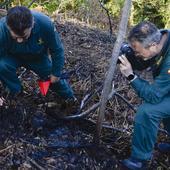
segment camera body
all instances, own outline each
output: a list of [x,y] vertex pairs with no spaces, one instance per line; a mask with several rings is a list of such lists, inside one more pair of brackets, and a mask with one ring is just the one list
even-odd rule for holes
[[[120,49],[120,51],[119,56],[124,55],[125,55],[128,60],[132,60],[129,58],[134,58],[135,54],[133,50],[129,45],[130,44],[124,43],[123,43]],[[118,64],[122,63],[121,62],[118,58]]]
[[[123,43],[120,49],[120,51],[119,56],[124,55],[125,55],[128,60],[131,64],[133,70],[139,70],[139,71],[143,70],[152,65],[153,61],[154,63],[153,59],[147,60],[145,61],[140,58],[135,56],[135,52],[133,50],[129,45],[128,43]],[[118,58],[117,64],[120,64],[121,62]]]

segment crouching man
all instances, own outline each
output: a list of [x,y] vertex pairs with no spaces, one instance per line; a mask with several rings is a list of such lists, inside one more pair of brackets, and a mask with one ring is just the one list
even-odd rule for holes
[[[42,79],[47,79],[48,76],[52,82],[51,89],[54,91],[65,100],[73,100],[75,99],[71,88],[67,82],[63,79],[60,79],[61,74],[64,63],[64,52],[62,44],[59,35],[56,30],[55,27],[49,17],[41,13],[31,11],[27,8],[23,6],[17,6],[10,9],[9,10],[6,17],[0,19],[0,79],[4,86],[9,90],[12,95],[18,94],[22,91],[22,87],[16,73],[17,68],[23,66],[28,69],[33,71]],[[1,99],[1,104],[2,106],[3,99]],[[48,54],[50,53],[50,59]]]
[[[134,50],[136,57],[140,58],[145,61],[150,61],[150,65],[153,73],[154,81],[152,84],[136,75],[133,71],[130,63],[125,56],[120,56],[119,59],[121,61],[120,68],[122,74],[129,80],[131,85],[135,90],[139,96],[144,100],[144,103],[140,105],[137,111],[135,118],[134,129],[132,141],[132,147],[131,154],[130,158],[121,161],[126,168],[134,170],[147,169],[147,161],[151,159],[154,146],[156,142],[158,129],[162,120],[166,130],[170,133],[170,30],[159,30],[155,25],[149,22],[144,21],[133,27],[129,34],[128,39],[132,49]],[[158,148],[162,151],[170,151],[170,144],[166,143],[158,144]]]

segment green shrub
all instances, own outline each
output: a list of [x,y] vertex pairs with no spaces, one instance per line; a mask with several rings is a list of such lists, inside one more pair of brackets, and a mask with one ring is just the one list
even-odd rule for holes
[[170,9],[170,0],[135,0],[133,2],[133,8],[132,12],[133,24],[135,24],[144,20],[148,20],[156,24],[158,27],[163,28],[168,26],[168,24],[170,16],[169,7]]
[[[131,13],[130,24],[134,25],[144,20],[148,20],[156,24],[157,26],[162,28],[165,27],[167,28],[170,27],[170,0],[133,0],[133,3]],[[95,17],[100,16],[98,8],[100,8],[99,1],[98,3],[99,0],[36,0],[36,2],[30,7],[33,8],[39,6],[43,7],[49,14],[51,14],[55,11],[57,11],[61,13],[66,13],[69,11],[76,14],[75,17],[78,16],[84,18],[88,16],[88,20],[92,18],[89,18],[95,16]],[[124,0],[100,0],[104,5],[109,11],[112,17],[116,22],[120,18],[121,10],[124,4]],[[13,5],[23,5],[27,6],[29,5],[31,1],[29,0],[11,0]],[[4,1],[0,0],[1,4]],[[101,12],[105,13],[104,11]],[[89,13],[92,12],[92,14]]]

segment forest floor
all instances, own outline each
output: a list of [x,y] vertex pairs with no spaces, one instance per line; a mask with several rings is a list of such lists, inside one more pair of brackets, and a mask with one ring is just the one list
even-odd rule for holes
[[[71,106],[62,110],[60,109],[60,99],[53,93],[49,91],[46,97],[41,96],[37,83],[38,77],[32,71],[27,71],[21,76],[23,68],[18,71],[25,92],[22,96],[18,96],[16,101],[7,100],[8,97],[1,86],[1,94],[7,99],[5,106],[0,108],[0,169],[22,169],[27,170],[31,169],[48,170],[60,170],[64,169],[71,170],[87,169],[91,170],[120,169],[120,160],[126,158],[130,155],[131,135],[133,127],[133,123],[134,111],[118,96],[113,97],[113,99],[108,102],[106,110],[105,119],[103,123],[104,126],[102,132],[99,145],[94,144],[93,139],[94,139],[98,109],[93,112],[83,119],[73,120],[63,120],[61,115],[78,114],[73,111]],[[78,108],[79,113],[85,111],[99,101],[100,95],[106,72],[109,66],[109,60],[112,53],[114,38],[110,38],[109,33],[88,27],[84,24],[76,24],[69,22],[63,22],[61,23],[56,23],[57,29],[61,35],[65,50],[65,65],[64,72],[70,73],[69,82],[72,86],[79,103]],[[120,73],[117,69],[114,78],[114,86],[116,91],[125,98],[136,108],[141,102],[124,77]],[[150,165],[150,169],[168,169],[170,166],[169,155],[161,153],[155,149]],[[159,133],[159,141],[169,140],[165,134]],[[80,103],[81,105],[87,96],[86,105],[81,108]],[[147,79],[149,73],[141,73]]]

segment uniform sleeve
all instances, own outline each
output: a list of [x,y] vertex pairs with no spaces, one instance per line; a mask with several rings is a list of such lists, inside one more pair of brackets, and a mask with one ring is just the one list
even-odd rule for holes
[[47,32],[46,36],[47,40],[47,46],[49,50],[51,56],[52,62],[52,74],[58,77],[60,77],[62,69],[63,69],[64,63],[64,51],[62,43],[58,33],[56,30],[56,29],[53,23],[51,22],[49,22],[48,29],[46,32]]
[[9,35],[8,34],[7,27],[5,25],[5,18],[1,18],[0,21],[0,58],[6,56],[8,51],[7,51],[9,43],[8,39]]
[[0,58],[3,57],[4,57],[5,53],[5,43],[4,39],[3,30],[0,25]]
[[137,78],[133,81],[131,83],[132,86],[141,98],[145,100],[146,102],[154,104],[158,103],[162,101],[163,97],[169,94],[170,96],[170,62],[165,65],[164,64],[164,69],[162,69],[160,74],[155,79],[154,83],[152,84],[151,84],[147,81],[140,78]]

